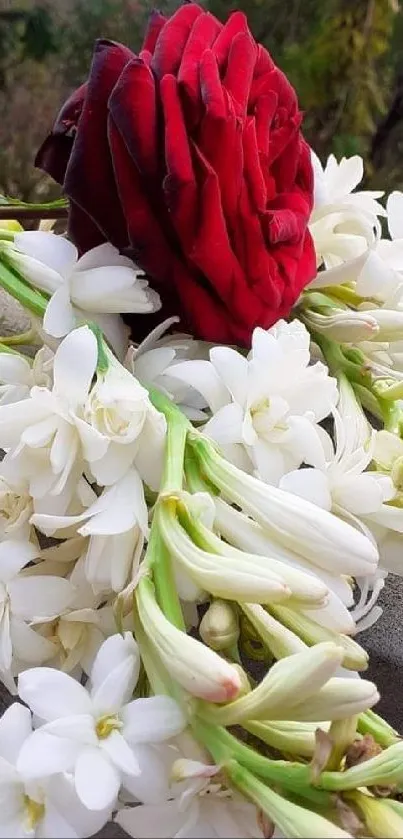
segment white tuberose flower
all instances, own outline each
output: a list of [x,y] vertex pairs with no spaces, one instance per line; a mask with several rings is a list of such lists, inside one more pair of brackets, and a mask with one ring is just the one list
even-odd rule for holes
[[25,566],[37,556],[38,552],[29,542],[5,541],[0,544],[0,671],[5,674],[10,674],[14,657],[25,662],[40,663],[54,656],[54,646],[47,640],[38,635],[29,624],[36,618],[48,619],[61,613],[68,607],[73,598],[74,590],[68,581],[59,577],[47,575],[29,575],[29,569],[22,571]]
[[84,807],[78,798],[71,780],[65,775],[44,778],[39,782],[33,781],[17,770],[19,755],[32,732],[31,713],[27,708],[18,703],[14,703],[5,712],[0,721],[0,754],[1,766],[0,785],[1,819],[0,835],[11,839],[20,839],[24,837],[47,839],[58,837],[88,837],[100,830],[110,816],[110,810],[90,811]]
[[92,317],[108,333],[108,325],[113,331],[118,314],[124,312],[148,313],[160,309],[160,301],[157,293],[149,289],[147,282],[129,259],[121,256],[115,247],[107,242],[89,251],[79,259],[76,247],[64,237],[43,231],[25,231],[15,236],[12,255],[27,278],[34,285],[52,296],[44,317],[44,329],[50,336],[61,338],[77,325],[77,321]]
[[362,179],[364,169],[362,159],[357,155],[350,158],[344,158],[338,163],[334,155],[330,156],[324,169],[315,153],[311,149],[311,156],[314,172],[314,208],[311,216],[309,228],[314,241],[317,258],[317,267],[326,269],[321,271],[309,287],[328,286],[350,281],[356,277],[367,259],[369,250],[375,246],[376,239],[380,234],[380,227],[377,216],[386,214],[384,208],[377,202],[383,192],[354,191]]
[[206,434],[220,444],[228,459],[249,473],[253,468],[264,481],[276,485],[285,473],[305,462],[318,466],[322,463],[321,431],[316,424],[329,414],[337,399],[336,381],[329,376],[327,368],[320,362],[310,366],[309,334],[304,325],[296,320],[290,324],[280,321],[268,331],[258,328],[254,330],[251,351],[247,359],[237,351],[226,347],[216,347],[210,351],[210,362],[184,362],[170,368],[170,375],[186,381],[201,392],[208,402],[214,415],[203,429]]
[[377,242],[376,246],[371,252],[357,280],[356,290],[359,295],[370,297],[375,297],[391,308],[401,301],[403,293],[403,227],[402,223],[403,203],[403,193],[395,190],[389,197],[386,206],[390,239],[382,239]]
[[49,387],[51,386],[51,376],[53,360],[53,355],[47,347],[42,347],[36,354],[33,362],[18,353],[0,353],[0,405],[8,404],[29,398],[31,388],[35,385]]
[[211,839],[263,839],[263,832],[258,820],[257,808],[239,794],[231,790],[222,783],[217,766],[205,764],[195,760],[179,759],[172,765],[172,778],[181,783],[174,785],[172,799],[157,805],[144,805],[119,810],[115,820],[129,835],[138,839],[153,839],[157,836],[173,839],[186,836],[205,836]]
[[[36,668],[23,672],[19,678],[19,695],[37,716],[46,722],[26,741],[19,757],[18,768],[28,777],[37,778],[69,770],[74,772],[75,786],[79,798],[90,809],[99,810],[112,805],[115,801],[122,782],[132,795],[136,795],[136,777],[148,772],[150,784],[155,766],[155,755],[149,744],[159,743],[180,733],[185,725],[184,717],[175,702],[168,697],[160,696],[130,701],[138,678],[140,662],[137,645],[129,632],[123,636],[115,635],[106,640],[98,652],[91,671],[91,687],[89,691],[67,674],[48,668]],[[139,779],[142,790],[144,785],[144,775]]]

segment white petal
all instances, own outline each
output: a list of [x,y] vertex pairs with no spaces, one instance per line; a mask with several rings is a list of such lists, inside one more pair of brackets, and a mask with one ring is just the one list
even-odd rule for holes
[[170,797],[170,771],[176,752],[169,747],[157,747],[137,743],[134,749],[134,753],[140,768],[140,775],[124,775],[122,781],[124,788],[134,796],[139,802],[150,804],[158,804]]
[[22,745],[31,733],[32,729],[31,716],[30,710],[21,704],[16,702],[7,708],[0,719],[0,756],[13,765],[15,764]]
[[186,725],[186,720],[178,704],[171,698],[164,696],[156,696],[147,698],[140,698],[131,702],[122,709],[120,717],[124,725],[123,734],[130,743],[158,743],[178,735]]
[[97,341],[95,335],[87,326],[83,326],[70,333],[62,342],[56,352],[54,360],[54,389],[73,406],[80,404],[86,399],[96,367],[98,354]]
[[31,427],[47,419],[49,415],[49,411],[48,407],[31,399],[0,406],[0,436],[2,448],[5,449],[12,448],[21,442],[21,438],[27,428]]
[[242,426],[244,419],[244,413],[242,407],[236,403],[231,403],[224,406],[215,413],[203,428],[203,433],[218,443],[222,445],[237,443],[242,443]]
[[[118,304],[120,296],[124,298],[129,289],[137,290],[139,297],[146,296],[141,284],[136,282],[137,276],[132,267],[118,266],[103,266],[86,270],[81,270],[73,275],[70,285],[72,299],[77,306],[88,312],[113,313],[119,313],[119,306],[114,304]],[[122,307],[121,312],[126,310]]]
[[31,734],[29,738],[25,740],[18,757],[17,768],[23,777],[30,779],[42,778],[61,772],[72,770],[83,747],[80,743],[67,739],[63,739],[48,733],[40,728]]
[[6,384],[18,384],[31,385],[31,367],[27,360],[23,356],[6,353],[1,353],[0,358],[0,381]]
[[308,468],[310,469],[295,470],[285,475],[281,480],[279,486],[281,489],[299,496],[327,510],[331,510],[332,502],[327,476],[321,470]]
[[[79,530],[82,535],[92,535],[107,536],[129,531],[138,523],[145,534],[148,530],[147,519],[148,515],[144,497],[144,492],[142,483],[136,470],[132,467],[123,478],[110,489],[105,490],[98,500],[100,509],[98,515],[92,515],[91,519]],[[92,513],[96,508],[97,501],[92,508]]]
[[90,714],[92,710],[92,704],[86,689],[74,679],[63,672],[50,668],[39,667],[27,670],[20,674],[18,681],[18,688],[20,697],[38,717],[47,721],[51,721],[76,714]]
[[25,665],[37,666],[53,658],[57,653],[57,646],[48,639],[44,637],[29,626],[24,621],[11,615],[10,626],[11,641],[14,655]]
[[229,394],[227,389],[221,380],[213,366],[209,361],[203,360],[189,360],[171,366],[169,372],[170,377],[178,379],[201,393],[213,413],[217,411],[227,403],[229,402]]
[[[115,314],[106,314],[96,313],[92,315],[92,319],[101,329],[119,361],[123,362],[125,356],[128,348],[130,331],[128,327],[120,316]],[[79,315],[80,310],[77,310]]]
[[76,247],[67,239],[63,236],[57,235],[51,232],[41,231],[25,231],[16,234],[14,241],[16,247],[22,252],[38,260],[56,271],[63,277],[68,277],[73,269],[77,261],[78,253]]
[[100,748],[88,748],[83,751],[77,761],[75,771],[75,785],[78,797],[89,810],[102,810],[113,805],[119,792],[120,784],[120,774]]
[[131,656],[112,668],[109,674],[96,690],[92,692],[92,700],[94,712],[98,716],[117,713],[125,703],[129,700],[132,695],[137,674],[135,671],[137,661]]
[[48,798],[45,805],[45,811],[39,827],[40,833],[36,834],[44,839],[52,839],[63,836],[63,839],[78,839],[78,835],[75,829],[71,826],[69,822],[57,809]]
[[8,586],[11,603],[12,612],[18,616],[28,620],[41,617],[46,618],[59,615],[70,605],[74,597],[74,590],[69,581],[60,577],[44,576],[32,576],[20,577],[11,581]]
[[91,249],[84,254],[78,261],[75,269],[77,272],[82,271],[87,271],[94,268],[102,267],[106,269],[110,266],[123,266],[135,269],[134,263],[128,258],[121,255],[118,250],[110,242],[106,242]]
[[54,292],[47,306],[43,320],[43,329],[49,335],[56,338],[62,338],[74,329],[76,325],[76,319],[72,305],[70,301],[70,292],[67,284],[64,284]]
[[31,543],[26,541],[10,540],[6,540],[0,543],[0,579],[3,583],[7,583],[14,578],[23,567],[38,556],[38,549]]
[[101,741],[100,745],[115,766],[122,772],[132,775],[137,775],[141,772],[134,753],[120,732],[114,729],[105,739]]
[[180,804],[178,800],[173,800],[163,804],[143,805],[132,808],[126,808],[119,810],[114,819],[128,834],[136,839],[173,839],[187,820],[188,813],[180,811]]
[[277,486],[282,478],[287,468],[285,458],[281,446],[270,443],[262,439],[258,439],[252,450],[253,460],[259,477],[265,482]]
[[128,659],[132,662],[133,672],[134,687],[137,682],[140,666],[140,659],[138,647],[131,632],[125,632],[123,636],[120,634],[115,634],[105,640],[97,654],[91,672],[91,680],[92,692],[97,691],[110,674],[111,670],[117,667]]
[[392,239],[403,239],[403,193],[399,191],[395,191],[390,194],[387,202],[388,224],[389,232]]
[[248,366],[248,362],[245,357],[235,350],[227,347],[216,347],[210,350],[210,360],[221,379],[229,391],[234,401],[244,406],[247,394]]
[[137,440],[130,445],[124,445],[111,440],[105,455],[91,464],[91,470],[96,482],[101,486],[110,486],[114,484],[122,478],[131,466],[134,460],[138,446]]
[[55,738],[68,740],[83,746],[98,746],[98,738],[95,729],[95,724],[93,715],[89,714],[72,714],[71,716],[61,717],[41,726],[40,731],[50,735]]
[[[76,831],[76,835],[80,837],[87,837],[92,836],[100,830],[111,817],[111,813],[110,809],[106,809],[99,811],[91,811],[84,807],[77,795],[74,784],[74,780],[70,776],[64,775],[57,775],[49,779],[47,783],[47,799]],[[64,837],[65,833],[61,832],[53,835],[48,839],[53,839],[56,835]]]

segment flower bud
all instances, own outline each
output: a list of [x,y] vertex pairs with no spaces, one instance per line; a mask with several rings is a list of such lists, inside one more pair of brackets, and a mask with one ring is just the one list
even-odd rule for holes
[[[316,746],[316,739],[315,734],[318,727],[317,723],[311,723],[287,721],[273,721],[267,722],[253,721],[249,721],[244,724],[245,729],[271,747],[282,752],[309,758],[313,756]],[[329,723],[321,723],[321,729],[329,729]]]
[[208,440],[199,435],[193,437],[190,433],[189,440],[201,463],[205,474],[222,493],[225,499],[238,505],[266,529],[270,535],[282,544],[300,554],[308,560],[325,569],[331,564],[337,568],[340,555],[345,555],[354,562],[357,576],[373,573],[379,558],[377,549],[370,539],[353,527],[329,512],[306,500],[264,483],[253,476],[243,472],[223,458]]
[[242,609],[250,622],[257,632],[263,642],[269,649],[277,660],[290,655],[304,651],[307,645],[296,635],[281,623],[274,618],[261,606],[257,604],[242,604]]
[[370,310],[370,316],[374,319],[378,326],[378,332],[376,336],[376,340],[390,342],[401,340],[403,337],[403,312],[395,310],[380,309]]
[[342,663],[345,668],[355,670],[366,670],[368,666],[368,654],[361,646],[348,636],[337,633],[323,626],[298,610],[287,607],[278,606],[274,606],[269,610],[283,623],[308,645],[310,645],[326,641],[332,642],[343,648],[344,652],[343,662]]
[[158,523],[162,537],[168,550],[177,562],[181,564],[192,578],[203,590],[208,591],[216,597],[238,601],[267,602],[286,599],[291,595],[291,591],[286,584],[284,579],[271,569],[270,563],[262,556],[245,555],[241,552],[236,556],[218,555],[201,549],[193,542],[176,518],[176,498],[168,497],[160,502],[158,510]]
[[403,781],[403,740],[390,746],[379,754],[342,772],[321,773],[320,786],[329,791],[351,790],[366,786],[384,786],[401,785]]
[[[206,712],[217,724],[228,725],[238,724],[251,720],[267,720],[306,719],[313,720],[312,716],[304,717],[305,710],[310,708],[312,699],[328,681],[340,665],[342,660],[343,651],[334,644],[324,643],[276,662],[271,668],[260,684],[249,694],[221,708],[212,708],[210,713]],[[321,707],[316,709],[316,720],[330,719],[325,702]],[[297,707],[300,716],[295,716]]]
[[233,606],[222,600],[215,600],[210,605],[202,619],[199,628],[200,635],[205,644],[217,651],[224,650],[237,643],[239,636],[239,624],[237,615]]
[[403,835],[403,803],[386,799],[378,799],[369,794],[366,794],[358,791],[351,795],[353,801],[360,811],[364,818],[371,835],[382,837],[385,839],[400,839]]
[[371,312],[356,312],[349,309],[337,311],[331,314],[320,314],[309,310],[304,312],[303,320],[309,327],[335,341],[353,343],[375,338],[379,332],[379,327],[376,320],[371,316]]
[[149,579],[142,577],[136,590],[136,599],[140,620],[149,640],[167,671],[182,687],[192,695],[213,702],[227,702],[237,698],[241,685],[241,680],[236,669],[217,654],[202,643],[178,629],[166,619],[156,602],[152,585]]

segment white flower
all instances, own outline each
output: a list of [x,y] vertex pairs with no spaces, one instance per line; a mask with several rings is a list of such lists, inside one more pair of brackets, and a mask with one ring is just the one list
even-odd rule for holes
[[42,779],[37,782],[25,777],[17,768],[20,753],[31,734],[32,728],[30,710],[17,702],[7,709],[0,720],[0,755],[1,765],[0,788],[1,814],[1,835],[10,839],[20,839],[24,837],[51,839],[58,837],[88,837],[101,829],[110,816],[110,811],[104,809],[100,811],[90,811],[83,806],[76,793],[71,779],[65,774]]
[[102,485],[115,483],[129,470],[135,458],[144,478],[153,486],[158,487],[165,439],[165,419],[152,405],[145,390],[116,360],[108,350],[108,372],[99,374],[93,389],[92,384],[97,367],[98,351],[97,339],[91,329],[85,326],[75,330],[66,337],[57,349],[54,359],[54,382],[52,390],[42,387],[32,387],[30,398],[11,405],[0,406],[0,439],[4,447],[12,449],[8,459],[8,468],[12,476],[23,475],[29,481],[29,491],[35,500],[46,498],[46,512],[65,514],[79,487],[79,481],[84,470]]
[[206,416],[204,410],[207,406],[206,402],[197,391],[185,382],[170,375],[171,368],[185,360],[203,360],[204,356],[208,357],[208,344],[200,341],[196,341],[189,336],[178,334],[164,336],[164,332],[180,319],[173,316],[155,328],[138,347],[130,346],[125,363],[129,370],[142,382],[148,386],[153,385],[175,402],[188,417],[193,420],[205,420]]
[[96,593],[120,592],[135,575],[144,543],[144,537],[148,532],[148,514],[142,482],[136,470],[132,467],[115,485],[106,488],[98,498],[93,494],[93,502],[82,513],[75,516],[58,516],[45,513],[35,513],[30,521],[47,536],[51,536],[59,531],[79,525],[78,534],[90,537],[84,564],[85,576],[94,589]]
[[33,511],[33,501],[28,491],[27,481],[20,481],[12,482],[8,480],[6,474],[2,474],[0,466],[0,539],[20,539],[28,540],[30,535],[31,527],[29,521]]
[[38,778],[66,771],[74,772],[75,789],[81,801],[90,809],[98,810],[114,805],[122,783],[131,794],[136,796],[136,778],[140,775],[140,788],[144,786],[144,774],[148,774],[148,782],[152,784],[155,765],[155,754],[150,745],[162,742],[178,734],[186,725],[181,711],[174,701],[164,695],[130,701],[139,675],[140,660],[137,646],[129,632],[123,636],[115,635],[106,640],[98,652],[91,671],[91,686],[89,691],[67,674],[48,668],[36,668],[23,672],[19,678],[19,694],[37,717],[44,721],[44,725],[37,729],[26,742],[19,756],[18,767],[27,777]]
[[83,418],[107,444],[107,448],[101,459],[88,457],[92,472],[98,483],[102,485],[110,485],[122,476],[138,454],[141,459],[146,479],[157,489],[159,485],[165,441],[166,422],[164,416],[157,411],[151,403],[147,392],[134,376],[119,363],[107,349],[108,368],[105,373],[98,371],[96,382],[90,391],[83,409]]
[[117,813],[115,820],[129,835],[138,839],[153,839],[157,836],[163,839],[173,839],[188,836],[204,836],[212,839],[263,839],[263,830],[259,823],[257,808],[239,794],[227,787],[219,773],[219,767],[202,763],[198,761],[179,758],[173,765],[172,770],[173,779],[178,782],[172,787],[172,798],[157,805],[144,804],[133,808],[124,808]]
[[148,313],[159,309],[160,303],[158,295],[148,287],[147,282],[129,259],[124,257],[108,242],[89,251],[79,259],[76,247],[65,238],[46,231],[26,231],[15,235],[12,257],[31,284],[52,295],[44,316],[44,329],[49,335],[60,338],[72,330],[80,320],[91,319],[97,321],[107,336],[112,341],[118,325],[124,337],[125,329],[118,315],[125,312]]
[[334,155],[329,156],[325,167],[323,168],[318,157],[311,148],[311,159],[314,171],[314,211],[319,213],[321,209],[330,205],[343,206],[348,205],[358,208],[370,215],[386,215],[384,208],[377,200],[383,196],[383,192],[360,191],[354,192],[364,176],[364,167],[362,158],[358,155],[347,158],[343,157],[338,163]]
[[386,503],[394,498],[396,491],[391,477],[380,471],[367,469],[374,457],[376,432],[372,431],[348,381],[343,377],[340,381],[340,398],[338,409],[334,409],[336,447],[328,450],[326,454],[326,463],[323,469],[307,469],[295,471],[284,476],[280,484],[281,488],[307,499],[323,508],[351,521],[368,534],[368,529],[360,520],[369,521],[373,518],[380,523],[384,509],[388,515]]
[[35,619],[56,617],[68,607],[73,598],[74,590],[68,581],[57,576],[34,574],[30,576],[30,569],[22,570],[28,563],[37,557],[38,551],[31,543],[15,541],[0,542],[0,670],[2,674],[11,674],[16,663],[13,659],[27,663],[37,664],[51,658],[55,651],[54,645],[40,636],[31,628],[30,623]]
[[378,299],[390,308],[400,302],[403,294],[403,229],[402,223],[403,203],[403,192],[395,191],[388,197],[386,210],[388,219],[388,229],[391,240],[381,239],[370,253],[357,279],[356,291],[359,295]]
[[60,345],[54,357],[54,382],[52,390],[42,387],[33,387],[29,398],[9,405],[0,406],[0,439],[3,447],[10,450],[7,465],[11,478],[23,475],[28,481],[30,494],[36,499],[48,498],[48,510],[53,511],[50,504],[52,500],[58,512],[65,512],[76,492],[78,482],[84,468],[84,455],[89,450],[92,455],[97,444],[99,458],[106,452],[108,441],[100,441],[97,432],[85,424],[85,453],[76,423],[76,417],[87,397],[96,367],[98,350],[95,336],[88,327],[82,327],[69,335]]
[[363,161],[358,155],[348,159],[344,158],[338,164],[333,154],[329,157],[324,170],[315,153],[311,150],[311,156],[314,172],[314,206],[309,225],[317,256],[317,266],[325,269],[319,273],[309,288],[334,285],[353,280],[359,273],[367,258],[369,249],[373,248],[380,234],[379,215],[386,215],[384,208],[377,201],[384,193],[367,191],[353,192],[363,177]]
[[53,355],[47,347],[43,347],[36,353],[33,363],[22,355],[17,353],[0,353],[0,405],[8,404],[28,398],[32,387],[36,386],[51,387],[52,375]]
[[208,402],[213,415],[204,428],[206,434],[220,444],[227,457],[245,471],[255,470],[264,481],[276,485],[284,473],[304,462],[318,465],[322,456],[321,437],[323,433],[316,424],[328,415],[337,399],[336,381],[329,376],[327,368],[319,362],[310,367],[309,334],[302,323],[294,321],[290,324],[280,321],[268,331],[258,328],[254,330],[251,351],[247,359],[236,350],[225,347],[216,347],[210,351],[210,362],[184,362],[171,368],[170,375],[185,381],[200,391]]
[[[69,578],[70,582],[74,588],[74,597],[67,610],[62,613],[57,619],[46,623],[34,621],[32,623],[41,634],[55,645],[55,660],[50,663],[67,672],[72,672],[76,675],[76,668],[80,667],[85,673],[89,674],[98,651],[105,639],[116,632],[116,627],[112,604],[100,606],[104,598],[99,594],[95,594],[93,589],[87,580],[85,574],[83,557],[77,561]],[[124,627],[129,630],[129,621],[125,620]],[[116,564],[116,559],[119,554],[114,554]]]

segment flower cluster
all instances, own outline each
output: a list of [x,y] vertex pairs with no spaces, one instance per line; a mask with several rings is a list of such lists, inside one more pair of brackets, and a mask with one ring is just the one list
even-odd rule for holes
[[[168,20],[155,13],[139,58],[120,45],[99,42],[89,81],[67,102],[40,153],[40,162],[62,180],[71,200],[70,239],[47,230],[23,231],[17,223],[0,228],[0,285],[23,304],[33,320],[30,332],[0,340],[0,677],[15,699],[0,720],[0,836],[91,837],[112,818],[132,837],[288,837],[403,836],[403,747],[398,734],[372,710],[380,697],[376,685],[365,678],[369,655],[354,637],[381,616],[377,600],[388,570],[403,574],[401,552],[403,521],[403,195],[356,191],[364,170],[360,158],[329,159],[324,169],[299,132],[300,117],[293,90],[265,51],[253,41],[243,16],[236,12],[224,26],[190,2]],[[178,306],[173,315],[150,330],[147,315],[158,310],[161,301],[148,280],[161,292],[162,307]],[[135,315],[132,339],[120,315]]]

